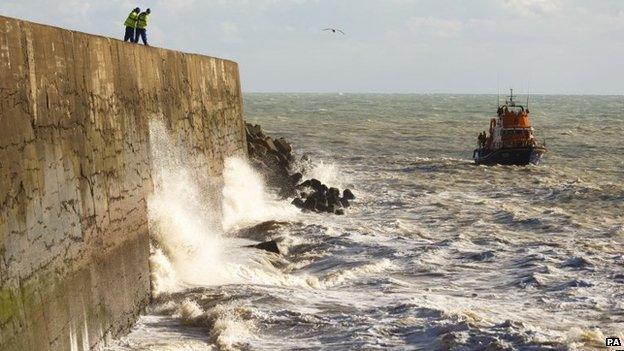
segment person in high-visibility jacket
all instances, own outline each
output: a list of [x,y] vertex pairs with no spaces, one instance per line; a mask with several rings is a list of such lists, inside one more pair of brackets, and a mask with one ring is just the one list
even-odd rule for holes
[[148,24],[148,18],[151,12],[152,11],[148,8],[145,12],[141,12],[138,16],[137,21],[137,27],[136,31],[135,42],[138,43],[140,37],[145,45],[149,46],[147,42],[147,39],[146,28]]
[[136,42],[135,39],[135,31],[137,24],[138,17],[140,12],[140,8],[137,7],[129,14],[124,24],[126,28],[125,31],[124,41]]

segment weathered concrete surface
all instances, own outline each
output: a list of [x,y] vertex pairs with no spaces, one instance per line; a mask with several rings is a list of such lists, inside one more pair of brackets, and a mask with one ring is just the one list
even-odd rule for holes
[[154,115],[162,115],[177,141],[205,160],[197,169],[213,178],[221,175],[224,157],[246,153],[238,68],[235,62],[130,44],[116,40],[0,17],[0,350],[83,350],[102,345],[102,341],[126,330],[149,300],[148,229],[146,198],[153,188],[150,167],[148,122]]

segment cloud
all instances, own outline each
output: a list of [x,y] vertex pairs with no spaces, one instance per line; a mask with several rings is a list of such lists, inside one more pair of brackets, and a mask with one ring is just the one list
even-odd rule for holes
[[407,20],[407,26],[410,31],[415,34],[423,34],[434,35],[444,37],[452,37],[457,35],[461,31],[463,24],[461,21],[444,19],[431,17],[412,17]]

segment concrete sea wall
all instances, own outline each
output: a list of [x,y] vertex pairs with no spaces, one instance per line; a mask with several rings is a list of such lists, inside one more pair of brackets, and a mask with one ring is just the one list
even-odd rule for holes
[[150,166],[149,120],[161,115],[176,141],[206,162],[194,165],[199,172],[218,179],[222,172],[224,157],[246,154],[241,92],[237,64],[226,60],[142,46],[0,16],[0,350],[85,350],[103,345],[102,341],[126,331],[149,301],[149,236],[146,200],[153,188]]

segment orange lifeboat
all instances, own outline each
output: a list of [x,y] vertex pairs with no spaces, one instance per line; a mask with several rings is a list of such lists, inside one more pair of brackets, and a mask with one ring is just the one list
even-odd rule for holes
[[512,88],[509,100],[506,100],[504,105],[498,107],[496,118],[492,118],[490,122],[489,134],[485,132],[479,134],[478,141],[478,148],[474,150],[473,157],[476,164],[482,164],[491,165],[495,164],[516,165],[539,164],[542,156],[546,151],[544,145],[539,145],[534,135],[534,130],[530,123],[529,109],[515,102]]

